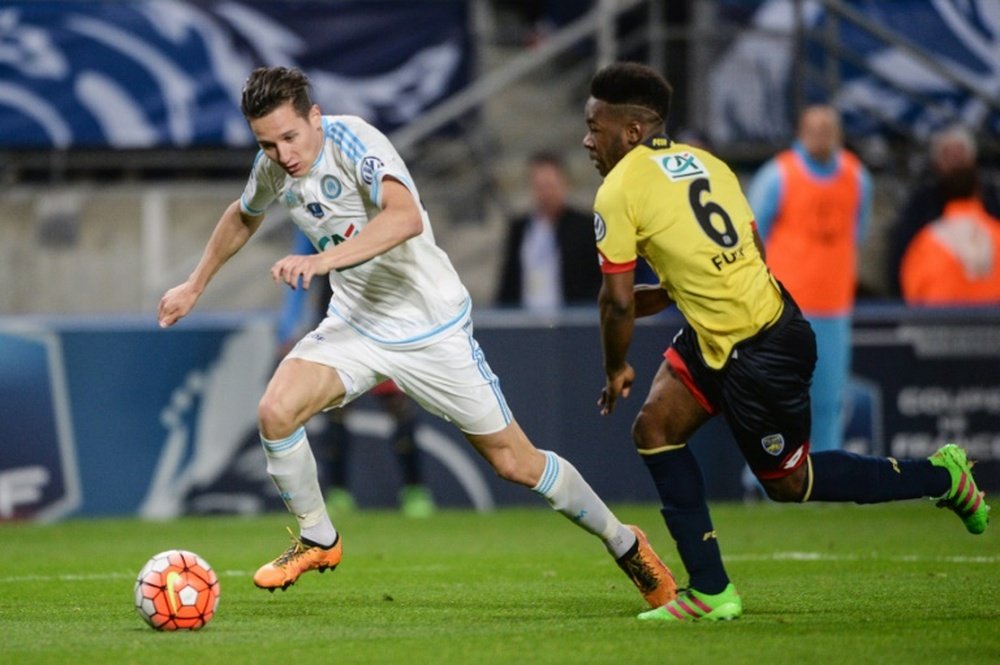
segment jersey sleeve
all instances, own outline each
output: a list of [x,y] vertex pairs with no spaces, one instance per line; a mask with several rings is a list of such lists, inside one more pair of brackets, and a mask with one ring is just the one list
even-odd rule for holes
[[390,176],[399,181],[417,198],[416,191],[404,162],[387,137],[373,126],[359,119],[353,126],[343,123],[346,132],[353,136],[356,152],[359,157],[355,165],[359,191],[378,207],[382,208],[382,182],[385,177]]
[[240,209],[246,214],[257,217],[264,214],[267,208],[277,195],[277,190],[273,181],[269,176],[267,168],[269,161],[261,150],[257,155],[245,188],[240,200]]
[[595,201],[594,212],[595,235],[601,270],[604,273],[617,273],[630,271],[635,269],[637,258],[637,235],[635,226],[629,213],[627,201],[622,188],[613,182],[606,181],[599,190]]

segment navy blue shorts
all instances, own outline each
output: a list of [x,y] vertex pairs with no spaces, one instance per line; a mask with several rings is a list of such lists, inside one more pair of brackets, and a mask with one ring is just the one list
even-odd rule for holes
[[717,370],[705,366],[694,330],[685,324],[664,356],[672,372],[710,414],[723,414],[748,464],[759,479],[770,480],[785,477],[805,462],[808,455],[811,420],[809,390],[817,358],[815,334],[790,295],[784,294],[784,310],[776,323],[735,346],[726,365]]

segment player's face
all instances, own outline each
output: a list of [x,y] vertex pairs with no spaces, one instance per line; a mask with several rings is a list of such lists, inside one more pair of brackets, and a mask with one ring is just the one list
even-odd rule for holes
[[587,150],[591,160],[600,174],[605,177],[629,150],[623,119],[605,102],[590,97],[585,105],[585,116],[588,130],[583,140],[583,145]]
[[531,166],[530,171],[530,185],[534,201],[539,211],[551,218],[556,217],[565,205],[567,194],[568,185],[565,177],[559,168],[549,163],[538,163]]
[[840,146],[841,138],[839,121],[835,112],[827,107],[813,107],[805,111],[800,122],[799,136],[802,146],[809,155],[821,161],[827,161]]
[[278,107],[263,117],[250,120],[249,124],[264,154],[293,177],[301,177],[307,173],[316,159],[322,146],[322,117],[318,106],[313,105],[306,117],[299,116],[290,101]]

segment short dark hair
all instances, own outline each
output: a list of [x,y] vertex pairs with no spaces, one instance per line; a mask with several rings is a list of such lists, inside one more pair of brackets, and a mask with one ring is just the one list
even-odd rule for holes
[[296,113],[302,117],[307,117],[313,103],[309,91],[309,78],[298,68],[276,67],[261,67],[254,70],[247,79],[242,90],[241,110],[247,119],[261,118],[286,102],[291,102]]
[[640,63],[630,62],[617,62],[606,66],[596,73],[590,84],[590,95],[594,98],[610,104],[625,104],[642,107],[656,113],[665,124],[669,114],[672,89],[667,80],[653,68]]

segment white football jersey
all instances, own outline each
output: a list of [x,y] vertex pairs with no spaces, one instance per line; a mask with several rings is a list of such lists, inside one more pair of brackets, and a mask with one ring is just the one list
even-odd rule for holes
[[359,234],[381,209],[382,178],[393,176],[409,189],[422,213],[423,233],[366,262],[329,273],[333,293],[327,314],[344,319],[350,326],[379,345],[400,349],[421,347],[459,328],[470,318],[471,298],[445,253],[435,243],[432,228],[408,169],[388,139],[378,130],[357,116],[322,116],[324,144],[310,171],[297,179],[259,152],[240,202],[243,212],[261,216],[272,201],[279,199],[295,222],[319,252]]

